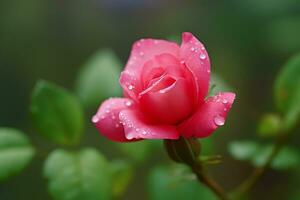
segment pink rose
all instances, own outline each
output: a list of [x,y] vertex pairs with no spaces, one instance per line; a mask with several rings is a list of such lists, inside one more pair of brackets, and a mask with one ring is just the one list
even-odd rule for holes
[[125,70],[121,73],[120,82],[124,92],[124,98],[111,98],[103,102],[92,120],[97,129],[106,137],[114,141],[123,142],[140,140],[141,139],[177,139],[181,135],[188,138],[191,137],[201,138],[209,136],[216,129],[224,124],[227,114],[230,109],[235,97],[235,93],[223,92],[215,96],[206,98],[209,89],[210,73],[210,60],[203,44],[196,39],[191,33],[186,32],[182,34],[182,43],[180,47],[175,43],[163,40],[149,39],[142,39],[134,43],[129,60],[126,65]]

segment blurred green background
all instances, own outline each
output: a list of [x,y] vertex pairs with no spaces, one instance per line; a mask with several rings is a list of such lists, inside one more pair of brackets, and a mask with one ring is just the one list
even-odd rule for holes
[[[56,0],[0,0],[0,127],[15,127],[23,130],[30,135],[34,144],[46,150],[52,149],[54,145],[47,143],[36,135],[29,116],[28,111],[31,90],[38,79],[45,79],[58,84],[74,92],[76,79],[80,69],[98,49],[112,49],[123,63],[119,67],[121,71],[129,55],[132,43],[141,38],[162,38],[179,37],[182,32],[189,31],[198,37],[206,46],[212,61],[212,72],[217,74],[229,84],[238,95],[226,126],[217,131],[214,137],[215,153],[224,156],[222,164],[210,167],[212,174],[226,189],[230,189],[239,183],[251,170],[248,164],[235,161],[226,152],[227,144],[230,140],[256,137],[256,125],[263,113],[273,111],[273,83],[281,67],[289,57],[300,51],[300,2],[296,0],[229,0],[225,1],[197,0],[98,0],[78,1]],[[21,175],[0,184],[0,200],[37,199],[51,199],[47,192],[46,180],[42,176],[43,157],[37,156]],[[292,172],[278,172],[271,170],[263,178],[254,191],[251,199],[285,199],[294,184]],[[148,160],[137,168],[134,180],[121,199],[148,199],[148,191],[145,183],[151,168],[161,160],[168,160],[167,156],[162,148],[151,153]],[[103,152],[108,159],[120,157],[121,153],[112,143],[100,136],[89,121],[97,107],[86,109],[86,130],[82,146],[93,146]],[[293,141],[295,147],[300,145],[297,135]]]

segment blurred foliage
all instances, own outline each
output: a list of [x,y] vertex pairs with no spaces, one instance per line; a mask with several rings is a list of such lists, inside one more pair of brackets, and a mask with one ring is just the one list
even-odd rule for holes
[[76,97],[64,89],[58,86],[48,82],[44,81],[39,81],[36,85],[33,92],[32,96],[32,100],[30,109],[33,121],[38,130],[38,133],[47,138],[51,140],[60,144],[73,144],[79,142],[80,139],[83,132],[84,120],[82,107]]
[[266,138],[271,137],[277,136],[280,131],[281,121],[281,120],[279,116],[275,114],[265,114],[261,119],[258,125],[257,131],[259,135]]
[[178,165],[175,167],[168,167],[162,166],[154,168],[150,174],[148,182],[148,188],[150,200],[162,200],[173,199],[180,200],[191,199],[195,199],[216,200],[217,199],[211,191],[203,185],[201,185],[196,181],[196,177],[190,172],[188,168],[182,165]]
[[266,35],[267,41],[271,46],[275,50],[280,53],[291,53],[293,52],[300,51],[300,42],[298,38],[299,38],[300,32],[300,17],[284,17],[286,18],[282,18],[275,20],[266,27]]
[[130,143],[116,143],[115,146],[121,150],[124,154],[125,155],[129,157],[134,163],[140,163],[144,162],[149,158],[151,157],[151,154],[155,153],[155,151],[163,150],[162,149],[162,141],[160,140],[144,140],[142,141]]
[[44,175],[49,179],[49,191],[55,200],[105,200],[111,199],[112,179],[108,162],[101,153],[94,149],[88,148],[76,153],[68,152],[67,151],[58,149],[51,153],[47,159],[44,168]]
[[[265,164],[272,151],[274,147],[274,145],[268,144],[261,144],[255,141],[247,140],[249,141],[235,141],[230,143],[229,146],[229,151],[230,153],[235,159],[244,161],[248,161],[254,165],[255,166],[261,166]],[[276,156],[271,165],[274,169],[294,169],[298,167],[300,163],[300,154],[299,150],[296,149],[291,147],[285,147],[280,150],[280,151],[278,155]]]
[[211,75],[210,87],[211,87],[209,92],[209,96],[212,96],[220,92],[234,92],[234,89],[227,84],[229,83],[227,83],[218,75],[214,73],[212,74]]
[[95,53],[84,65],[79,73],[77,82],[76,86],[76,90],[79,97],[82,101],[84,105],[94,108],[98,106],[100,102],[110,97],[121,96],[121,89],[118,83],[118,79],[121,71],[121,63],[113,51],[109,50],[102,50]]
[[25,134],[18,130],[10,128],[0,128],[0,181],[6,180],[6,179],[19,173],[27,166],[33,157],[35,153],[35,149],[30,143]]
[[275,98],[278,109],[284,114],[285,119],[285,129],[289,129],[293,127],[299,119],[300,115],[300,58],[300,54],[298,54],[291,58],[283,67],[275,83]]
[[120,160],[116,160],[112,162],[111,161],[110,166],[112,171],[113,177],[113,184],[112,188],[113,190],[112,192],[115,197],[120,198],[125,192],[127,188],[131,182],[133,177],[133,167],[127,162]]

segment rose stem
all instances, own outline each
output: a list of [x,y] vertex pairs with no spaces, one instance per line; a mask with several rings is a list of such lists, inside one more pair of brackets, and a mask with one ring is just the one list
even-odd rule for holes
[[198,180],[204,184],[209,188],[222,200],[228,200],[228,199],[225,192],[221,186],[217,183],[210,177],[209,177],[207,173],[204,172],[202,166],[200,162],[195,162],[193,166],[190,166],[195,174],[196,174]]

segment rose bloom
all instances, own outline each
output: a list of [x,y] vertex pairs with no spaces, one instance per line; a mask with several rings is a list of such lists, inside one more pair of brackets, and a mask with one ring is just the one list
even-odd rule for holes
[[123,89],[124,94],[124,98],[111,98],[103,102],[92,119],[92,121],[100,133],[111,140],[121,142],[136,141],[142,139],[177,139],[181,136],[188,138],[192,137],[197,138],[201,138],[209,136],[220,126],[224,125],[227,114],[230,109],[235,97],[235,93],[223,92],[211,97],[206,97],[209,89],[210,75],[210,61],[207,53],[202,43],[190,33],[186,32],[182,34],[182,42],[180,46],[176,43],[164,40],[152,39],[142,39],[134,43],[130,56],[125,68],[120,77],[120,83]]

